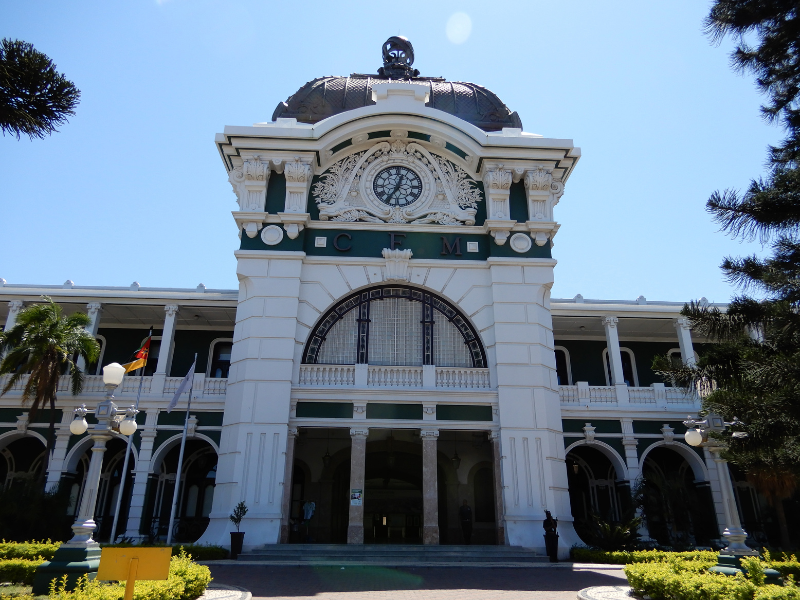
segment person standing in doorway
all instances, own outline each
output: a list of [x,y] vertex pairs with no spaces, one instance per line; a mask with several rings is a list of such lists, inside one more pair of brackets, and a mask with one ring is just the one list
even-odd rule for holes
[[471,538],[473,523],[472,510],[468,503],[469,502],[465,499],[462,506],[459,509],[459,514],[464,543],[468,545],[471,543]]

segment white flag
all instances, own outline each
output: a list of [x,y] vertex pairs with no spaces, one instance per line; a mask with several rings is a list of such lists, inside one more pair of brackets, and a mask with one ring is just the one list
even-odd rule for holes
[[189,371],[183,379],[178,387],[172,400],[166,410],[169,414],[176,406],[180,397],[187,389],[191,389],[195,372],[196,357]]

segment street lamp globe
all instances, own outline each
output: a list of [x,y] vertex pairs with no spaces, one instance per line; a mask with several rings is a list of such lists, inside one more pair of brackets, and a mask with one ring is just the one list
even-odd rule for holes
[[88,424],[84,416],[76,413],[76,414],[73,420],[70,424],[70,432],[74,435],[81,435],[85,433],[88,428]]
[[703,441],[703,437],[702,432],[698,429],[688,429],[685,435],[685,440],[689,445],[694,446],[700,446]]
[[122,382],[125,372],[125,368],[121,365],[117,363],[112,363],[103,367],[103,381],[105,385],[112,386],[119,386]]
[[122,435],[129,436],[133,435],[137,430],[137,424],[134,417],[128,416],[121,421],[119,426],[119,430]]

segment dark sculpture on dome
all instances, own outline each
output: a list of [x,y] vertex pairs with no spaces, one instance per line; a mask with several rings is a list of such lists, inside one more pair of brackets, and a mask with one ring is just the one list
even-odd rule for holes
[[285,101],[278,104],[272,116],[273,122],[279,118],[295,118],[299,122],[312,124],[341,113],[375,104],[372,98],[372,85],[389,80],[401,80],[430,86],[430,95],[426,106],[446,112],[466,121],[485,131],[499,131],[505,128],[523,128],[518,113],[512,111],[491,91],[481,86],[466,82],[449,82],[439,77],[420,77],[418,69],[412,69],[414,51],[411,42],[403,37],[393,36],[382,45],[383,65],[375,75],[352,74],[348,77],[328,76],[315,79],[307,83]]
[[395,79],[409,79],[419,76],[419,70],[415,69],[411,70],[414,60],[414,54],[413,47],[409,40],[403,37],[397,36],[392,36],[383,45],[382,53],[384,66],[377,70],[380,76]]

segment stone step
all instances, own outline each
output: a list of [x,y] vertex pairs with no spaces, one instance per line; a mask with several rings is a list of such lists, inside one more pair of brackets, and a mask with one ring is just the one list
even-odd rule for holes
[[264,562],[299,563],[387,563],[406,564],[431,563],[521,563],[546,562],[547,558],[525,548],[508,546],[433,546],[411,545],[355,545],[315,544],[292,544],[288,545],[268,545],[241,554],[238,560],[245,562],[255,561]]

